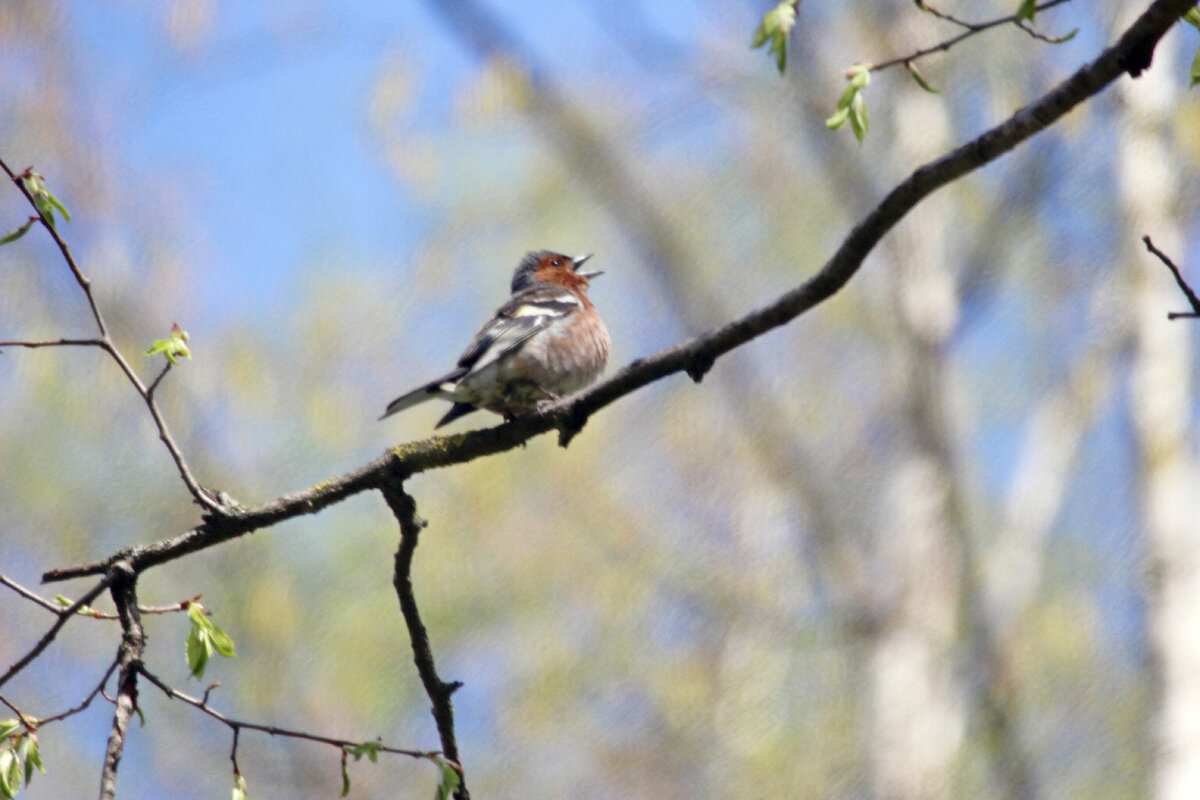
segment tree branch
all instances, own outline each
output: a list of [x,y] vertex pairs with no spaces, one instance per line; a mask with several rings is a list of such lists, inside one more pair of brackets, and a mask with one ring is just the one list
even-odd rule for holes
[[420,617],[411,580],[412,563],[420,532],[426,523],[417,516],[414,499],[405,492],[401,480],[385,482],[381,490],[389,507],[399,523],[401,539],[396,555],[393,581],[408,631],[418,672],[432,706],[431,710],[438,730],[445,758],[456,765],[462,779],[454,795],[457,800],[469,800],[469,793],[467,789],[455,738],[452,694],[462,686],[461,682],[443,682],[437,673],[427,632]]
[[1159,258],[1170,271],[1179,287],[1184,294],[1192,308],[1192,312],[1168,312],[1168,319],[1173,320],[1179,318],[1193,318],[1200,317],[1200,299],[1183,278],[1181,272],[1172,259],[1160,250],[1153,244],[1149,235],[1144,235],[1143,241],[1150,252]]
[[[341,739],[322,735],[250,722],[231,718],[209,706],[207,702],[207,691],[204,698],[193,697],[175,689],[142,666],[139,671],[148,681],[157,687],[169,698],[183,702],[196,708],[230,728],[236,736],[241,729],[252,730],[275,736],[298,739],[334,746],[339,748],[358,747],[366,742]],[[420,751],[396,748],[380,744],[376,749],[380,752],[384,752],[407,756],[419,759],[428,759],[438,754],[438,751]],[[236,766],[236,743],[231,758]]]
[[112,725],[102,770],[99,800],[111,800],[115,797],[117,772],[130,719],[137,708],[138,696],[137,681],[145,645],[145,637],[137,605],[136,586],[137,574],[126,561],[115,565],[109,574],[112,578],[111,594],[120,616],[123,632],[122,641],[117,654],[118,672],[118,688]]
[[65,241],[38,205],[24,181],[32,172],[31,168],[20,175],[15,174],[1,158],[0,166],[25,197],[58,247],[75,279],[84,293],[100,333],[99,340],[72,340],[62,339],[52,342],[7,342],[13,346],[34,347],[57,345],[95,345],[108,352],[146,404],[163,443],[175,464],[181,478],[197,504],[210,512],[218,513],[225,508],[200,485],[191,472],[181,451],[175,441],[153,397],[153,389],[165,373],[165,369],[148,389],[114,343],[99,307],[94,298],[89,280],[82,272]]
[[73,604],[61,610],[59,618],[43,637],[27,654],[14,664],[8,670],[0,679],[0,687],[40,655],[43,650],[53,641],[59,631],[71,618],[75,616],[77,611],[90,603],[102,592],[108,587],[112,579],[108,574]]
[[[765,305],[708,332],[634,362],[589,389],[555,403],[540,415],[528,416],[491,428],[429,439],[395,447],[364,466],[301,492],[287,495],[253,508],[227,508],[206,518],[204,524],[175,537],[149,544],[128,547],[100,561],[47,571],[44,582],[104,573],[117,561],[129,560],[136,572],[224,542],[269,525],[320,509],[361,491],[382,488],[386,482],[509,450],[546,431],[557,429],[565,446],[591,415],[625,395],[674,373],[685,372],[698,381],[717,358],[788,322],[831,297],[851,279],[879,240],[927,195],[995,159],[1051,125],[1076,106],[1112,83],[1124,72],[1144,68],[1158,40],[1192,4],[1189,0],[1156,0],[1111,47],[1037,101],[1017,111],[1010,118],[948,154],[917,169],[887,195],[850,233],[829,261],[813,277]],[[479,44],[488,53],[496,44],[486,39]]]

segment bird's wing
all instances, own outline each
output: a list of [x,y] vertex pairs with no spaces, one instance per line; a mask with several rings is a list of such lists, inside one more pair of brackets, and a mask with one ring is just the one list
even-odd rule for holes
[[477,334],[458,361],[458,367],[467,369],[464,375],[476,372],[517,349],[535,335],[555,322],[577,312],[582,304],[570,291],[556,287],[534,287],[514,295]]

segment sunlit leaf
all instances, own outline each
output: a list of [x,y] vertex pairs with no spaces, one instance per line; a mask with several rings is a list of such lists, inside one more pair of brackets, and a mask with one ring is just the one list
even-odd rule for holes
[[238,773],[235,780],[235,785],[232,790],[231,800],[247,800],[248,796],[247,791],[247,786],[243,775]]
[[21,226],[0,237],[0,245],[11,243],[19,239],[28,232],[36,218],[32,217]]
[[1190,70],[1190,86],[1194,86],[1198,83],[1200,83],[1200,50],[1199,48],[1192,62]]
[[440,756],[435,755],[431,758],[438,765],[440,773],[435,800],[449,800],[457,790],[461,782],[461,777],[457,769],[451,762]]
[[1035,16],[1037,4],[1036,0],[1022,0],[1016,13],[1017,20],[1027,20],[1032,22]]
[[6,798],[13,798],[19,790],[21,785],[21,765],[16,752],[9,748],[0,751],[0,792]]
[[797,0],[786,0],[764,15],[752,38],[751,49],[757,49],[770,41],[769,54],[775,54],[776,64],[781,74],[785,71],[787,39],[795,25]]
[[14,718],[0,721],[0,740],[3,740],[22,727],[20,721]]
[[923,90],[936,94],[941,93],[941,90],[931,85],[918,70],[915,64],[911,62],[904,62],[909,73]]

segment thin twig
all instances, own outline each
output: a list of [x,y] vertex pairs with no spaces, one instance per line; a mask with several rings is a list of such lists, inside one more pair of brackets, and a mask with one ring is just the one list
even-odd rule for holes
[[[67,609],[70,604],[65,605],[47,599],[35,593],[4,575],[0,573],[0,584],[5,585],[32,602],[60,616],[67,613]],[[139,605],[138,609],[140,614],[165,614],[186,611],[190,605],[200,599],[200,594],[195,597],[169,606],[143,606]],[[120,619],[118,614],[98,611],[87,605],[74,612],[82,616],[96,619],[109,620]],[[206,608],[204,613],[209,614]]]
[[456,743],[452,694],[463,685],[456,681],[447,683],[441,680],[436,669],[427,631],[420,617],[411,580],[412,563],[420,532],[425,524],[416,514],[415,500],[403,489],[402,481],[393,480],[382,486],[382,493],[399,524],[401,536],[400,544],[395,556],[393,582],[408,631],[416,666],[426,692],[432,704],[432,712],[438,731],[445,757],[459,765],[462,780],[454,796],[459,800],[470,800]]
[[5,341],[0,341],[0,346],[6,346],[30,348],[36,348],[58,346],[94,346],[103,347],[103,341],[99,339],[60,339],[56,340],[36,341],[13,340]]
[[37,723],[35,719],[28,717],[14,704],[7,699],[4,695],[0,694],[0,703],[2,703],[15,713],[20,721],[27,731],[32,732],[36,731],[37,727]]
[[[236,733],[240,729],[254,730],[274,736],[298,739],[335,746],[341,748],[362,746],[368,742],[349,740],[233,719],[209,706],[206,701],[186,694],[175,689],[143,666],[140,670],[141,674],[170,698],[181,701],[198,709],[227,726]],[[437,751],[419,751],[379,745],[378,751],[422,759],[428,759],[441,754]],[[236,766],[236,756],[233,759]]]
[[[202,487],[191,472],[181,451],[175,441],[153,397],[152,390],[148,390],[132,367],[115,345],[103,316],[92,292],[90,281],[82,272],[65,241],[58,232],[55,226],[41,210],[24,181],[32,172],[31,168],[20,175],[15,174],[1,158],[0,166],[25,197],[36,212],[41,223],[56,243],[76,281],[84,293],[100,333],[99,340],[58,340],[59,344],[92,344],[108,352],[145,402],[158,431],[160,439],[168,451],[183,481],[197,503],[210,512],[219,513],[224,512],[224,506]],[[50,346],[46,344],[13,342],[11,346]]]
[[38,720],[38,726],[41,727],[47,724],[65,719],[86,709],[97,695],[104,693],[107,700],[108,696],[104,692],[104,688],[112,674],[117,669],[119,662],[115,658],[105,672],[101,680],[80,704],[65,711]]
[[[1028,33],[1037,38],[1057,44],[1062,39],[1058,37],[1047,37],[1026,26],[1021,26],[1016,13],[980,23],[973,23],[962,20],[944,12],[938,11],[926,5],[924,9],[935,16],[964,28],[964,32],[932,46],[920,49],[908,55],[887,60],[870,65],[870,71],[878,71],[917,60],[937,52],[944,52],[965,39],[992,28],[1011,23],[1015,23]],[[1036,11],[1042,11],[1069,1],[1070,0],[1050,0],[1036,7]]]
[[61,628],[73,617],[79,609],[89,604],[107,588],[112,580],[111,575],[106,574],[95,586],[71,605],[63,609],[57,621],[30,651],[10,668],[0,679],[0,686],[2,686],[31,662],[52,642]]
[[137,575],[126,561],[114,566],[110,573],[113,577],[110,593],[120,616],[123,633],[122,640],[117,652],[118,678],[112,726],[107,744],[100,782],[100,800],[111,800],[115,799],[117,774],[130,719],[137,708],[138,698],[137,681],[145,645],[145,636],[137,606],[136,585]]
[[1193,318],[1200,317],[1200,299],[1183,278],[1181,272],[1172,259],[1154,245],[1149,235],[1145,235],[1142,239],[1149,251],[1160,259],[1170,271],[1179,287],[1184,294],[1192,308],[1192,312],[1168,312],[1168,319],[1173,320],[1179,318]]

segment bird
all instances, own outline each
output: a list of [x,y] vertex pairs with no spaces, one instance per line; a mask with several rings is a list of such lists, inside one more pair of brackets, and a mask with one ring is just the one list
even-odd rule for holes
[[589,254],[572,257],[546,250],[527,252],[513,272],[509,300],[482,326],[451,371],[390,401],[380,420],[436,397],[452,402],[451,408],[435,426],[435,430],[480,408],[498,413],[508,421],[590,385],[604,371],[610,352],[610,335],[587,294],[590,280],[604,272],[579,270],[593,255]]

